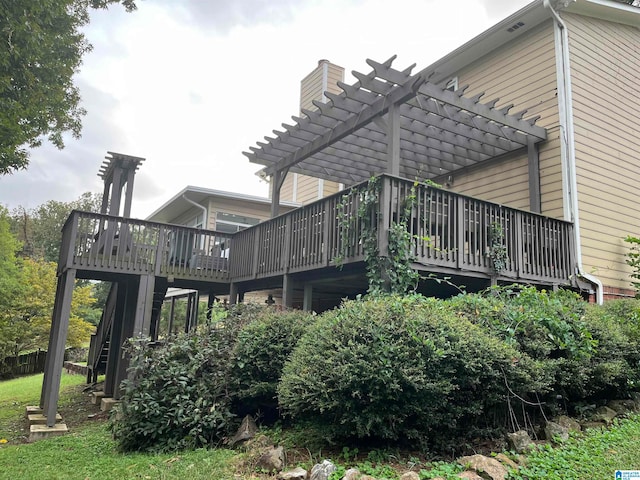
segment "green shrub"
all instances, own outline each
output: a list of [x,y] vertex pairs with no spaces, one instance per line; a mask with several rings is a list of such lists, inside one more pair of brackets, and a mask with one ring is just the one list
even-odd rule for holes
[[594,363],[593,374],[591,380],[592,388],[597,387],[593,394],[603,393],[612,396],[625,397],[631,390],[637,390],[640,386],[640,300],[632,299],[622,299],[606,302],[603,306],[591,305],[587,312],[586,319],[598,343],[597,353]]
[[229,388],[229,368],[234,341],[241,323],[241,318],[231,313],[226,321],[221,321],[192,333],[179,335],[166,344],[150,349],[144,341],[131,342],[131,365],[129,379],[124,381],[124,392],[111,425],[114,436],[122,451],[162,451],[210,445],[218,442],[228,431],[233,418]]
[[506,287],[496,287],[479,294],[463,294],[446,301],[447,305],[457,314],[476,324],[481,325],[534,361],[540,373],[529,386],[529,392],[540,394],[553,393],[568,396],[574,400],[585,397],[590,380],[591,357],[596,351],[597,343],[583,318],[587,305],[577,294],[564,290],[550,292],[529,287],[513,285]]
[[262,308],[259,312],[255,312],[252,319],[240,332],[233,353],[233,368],[234,394],[240,403],[243,413],[261,411],[277,407],[276,388],[281,376],[284,363],[302,336],[315,319],[312,314],[296,310],[282,312],[271,308]]
[[456,316],[439,301],[418,296],[403,297],[389,296],[343,303],[340,308],[323,314],[299,342],[285,366],[278,392],[281,407],[296,420],[307,421],[329,428],[332,437],[347,437],[389,439],[418,439],[429,443],[454,441],[457,435],[468,436],[478,434],[476,427],[487,426],[488,418],[480,415],[490,408],[504,403],[507,394],[506,381],[516,390],[531,380],[527,362],[520,362],[518,353],[503,342],[488,335],[482,328]]

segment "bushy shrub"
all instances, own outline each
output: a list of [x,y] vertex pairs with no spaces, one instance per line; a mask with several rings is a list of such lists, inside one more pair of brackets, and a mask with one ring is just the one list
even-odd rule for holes
[[445,302],[458,315],[486,328],[528,357],[537,365],[540,374],[529,387],[531,393],[543,394],[552,393],[570,397],[574,400],[585,397],[591,377],[592,356],[596,351],[597,343],[584,319],[587,304],[575,293],[564,290],[553,291],[539,290],[532,287],[511,285],[507,287],[496,287],[481,293],[460,295]]
[[229,370],[234,342],[241,323],[241,317],[231,313],[225,321],[221,321],[192,333],[172,337],[165,345],[149,348],[144,341],[133,342],[130,348],[131,364],[129,379],[124,381],[124,392],[111,425],[114,436],[123,451],[162,451],[215,444],[227,433],[233,416],[231,409],[231,397],[229,389]]
[[233,353],[233,378],[235,395],[243,413],[260,411],[264,414],[266,409],[273,409],[277,408],[276,388],[281,376],[284,363],[298,342],[315,318],[312,314],[300,311],[279,311],[272,308],[263,308],[253,314],[251,321],[240,331]]
[[[302,420],[329,427],[332,436],[388,439],[411,438],[433,443],[436,438],[441,442],[452,440],[457,435],[467,436],[477,434],[468,424],[477,424],[482,413],[493,406],[503,403],[508,392],[506,382],[516,390],[531,380],[527,362],[520,362],[518,352],[501,341],[487,334],[482,328],[456,316],[439,301],[416,296],[406,297],[390,296],[345,302],[339,309],[324,313],[299,342],[285,366],[278,392],[281,407],[296,420]],[[466,421],[465,430],[458,428]]]
[[603,306],[590,305],[585,318],[588,325],[598,343],[597,351],[594,356],[592,371],[590,377],[589,388],[591,395],[602,396],[616,396],[622,398],[640,387],[640,300],[630,299],[623,299],[606,302]]

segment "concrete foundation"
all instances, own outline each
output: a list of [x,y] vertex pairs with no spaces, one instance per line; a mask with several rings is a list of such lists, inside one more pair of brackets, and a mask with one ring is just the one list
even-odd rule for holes
[[[47,419],[44,415],[40,413],[41,414],[33,414],[27,416],[30,427],[32,425],[45,425],[47,420]],[[62,422],[62,418],[60,414],[56,414],[56,424],[60,423]]]
[[106,398],[106,397],[101,399],[100,407],[101,411],[105,411],[103,412],[110,411],[113,407],[113,406],[120,402],[117,402],[119,401],[112,398]]
[[26,406],[26,413],[25,415],[28,420],[29,415],[37,414],[41,414],[43,413],[42,409],[38,406]]
[[31,425],[30,429],[29,442],[32,442],[54,436],[62,435],[68,432],[67,424],[62,423],[57,423],[52,427],[48,427],[45,425]]
[[90,399],[91,403],[97,405],[101,404],[101,400],[105,397],[105,393],[102,391],[96,391],[91,394],[91,398]]

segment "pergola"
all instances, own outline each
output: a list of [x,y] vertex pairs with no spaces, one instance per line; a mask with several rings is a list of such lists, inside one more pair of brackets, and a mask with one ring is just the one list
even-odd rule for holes
[[250,147],[251,152],[244,152],[250,161],[265,166],[264,173],[271,176],[272,216],[277,216],[281,187],[288,172],[294,172],[350,185],[367,179],[374,174],[385,173],[411,179],[424,180],[443,176],[494,158],[519,151],[528,152],[530,180],[530,208],[535,212],[540,210],[538,153],[537,144],[547,139],[546,130],[534,124],[539,117],[525,119],[526,110],[510,115],[513,104],[496,109],[497,99],[481,104],[482,93],[469,97],[463,96],[467,86],[454,91],[428,81],[432,73],[422,71],[412,75],[415,64],[402,71],[391,68],[395,56],[383,63],[366,60],[373,69],[368,75],[353,71],[357,80],[353,85],[339,83],[342,94],[324,93],[329,100],[325,103],[314,101],[317,111],[303,110],[303,117],[293,116],[294,125],[283,124],[284,131],[274,131],[275,137],[265,137],[267,143],[257,142],[258,147]]

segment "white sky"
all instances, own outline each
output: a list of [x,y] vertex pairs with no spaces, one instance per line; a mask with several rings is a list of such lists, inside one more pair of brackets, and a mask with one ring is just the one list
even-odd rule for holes
[[[395,54],[399,55],[393,67],[402,69],[416,62],[418,71],[530,2],[526,0],[170,0],[138,0],[139,10],[128,15],[120,6],[94,13],[86,34],[93,47],[76,78],[88,114],[84,117],[82,139],[66,138],[66,148],[60,151],[48,144],[32,152],[29,169],[0,178],[0,203],[11,209],[21,205],[29,209],[49,200],[72,201],[85,191],[102,192],[102,183],[97,174],[107,150],[146,158],[136,177],[132,216],[144,218],[187,185],[267,196],[267,186],[254,175],[261,166],[250,163],[243,153],[298,114],[300,80],[316,67],[322,57],[351,71],[369,72],[367,57],[381,62]],[[346,82],[355,81],[348,72]]]

